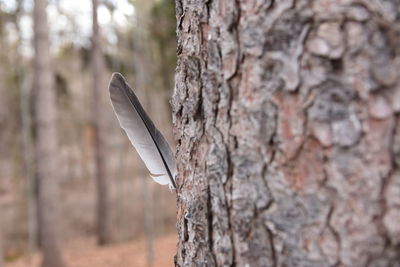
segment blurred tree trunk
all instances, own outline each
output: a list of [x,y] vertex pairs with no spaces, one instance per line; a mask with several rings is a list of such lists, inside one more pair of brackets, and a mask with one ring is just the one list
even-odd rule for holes
[[36,145],[36,161],[38,178],[39,194],[38,198],[40,238],[43,255],[42,267],[59,267],[64,266],[60,244],[59,219],[60,196],[57,160],[57,132],[56,123],[57,115],[56,102],[50,56],[47,17],[46,12],[47,0],[35,0],[34,5],[34,47],[35,51],[34,64],[34,85],[36,94],[35,105],[35,111],[37,132]]
[[20,101],[21,117],[21,133],[22,145],[24,168],[24,173],[26,177],[27,187],[26,194],[27,192],[28,220],[28,239],[29,253],[31,253],[37,248],[38,242],[38,220],[37,199],[36,180],[34,168],[34,153],[32,133],[31,107],[30,105],[31,99],[30,84],[27,83],[24,77],[24,81],[20,82],[19,85],[21,89]]
[[[138,26],[136,29],[134,39],[134,61],[135,83],[135,88],[144,95],[144,105],[147,111],[150,115],[154,104],[152,100],[151,90],[154,90],[154,86],[156,77],[153,77],[154,71],[149,53],[150,49],[149,45],[148,24],[149,9],[152,1],[147,0],[137,1],[135,6],[137,11],[136,14]],[[152,188],[149,184],[148,177],[144,177],[141,175],[140,179],[142,179],[142,186],[144,217],[144,226],[146,242],[146,257],[148,266],[152,266],[154,261],[154,208],[153,201],[154,201]],[[144,172],[137,172],[142,174]]]
[[3,267],[4,265],[4,256],[3,249],[4,251],[3,244],[3,239],[1,229],[0,230],[0,267]]
[[[31,79],[20,65],[16,63],[15,72],[18,78],[17,85],[20,89],[21,138],[21,148],[23,155],[23,172],[26,177],[26,181],[27,187],[26,192],[28,215],[27,224],[29,253],[33,253],[38,247],[38,221],[37,198],[35,167],[34,165],[35,158],[33,134],[32,115],[33,108],[32,107],[32,94]],[[24,0],[18,0],[15,15],[15,26],[18,34],[17,35],[19,39],[17,43],[18,49],[21,49],[22,37],[22,32],[19,22],[23,9],[22,5]],[[22,62],[22,57],[17,52],[14,61],[17,62]]]
[[102,245],[111,243],[113,238],[112,233],[112,229],[110,199],[110,187],[107,170],[107,147],[106,118],[104,115],[104,92],[106,92],[107,84],[104,58],[102,53],[101,42],[101,36],[99,28],[97,15],[98,1],[96,0],[92,0],[92,7],[93,23],[92,28],[93,32],[92,39],[92,68],[93,96],[92,100],[93,110],[93,120],[95,139],[94,149],[95,151],[95,174],[97,185],[97,219],[98,243]]
[[153,204],[154,200],[153,195],[153,191],[150,185],[149,186],[149,181],[148,177],[141,177],[142,183],[142,189],[144,208],[144,223],[146,243],[146,254],[147,266],[153,266],[155,256],[154,251],[154,234],[155,230],[154,217],[154,206]]
[[178,220],[179,242],[176,260],[178,266],[400,266],[400,123],[398,114],[400,110],[400,12],[396,1],[266,1],[200,1],[176,0],[178,26],[178,62],[173,100],[175,135],[178,142]]
[[155,45],[153,55],[155,55],[155,59],[158,71],[157,74],[159,77],[163,88],[165,92],[169,92],[173,87],[173,79],[170,78],[173,76],[176,62],[176,53],[175,49],[176,45],[176,39],[175,28],[176,20],[174,16],[175,10],[175,5],[173,1],[163,0],[161,1],[157,1],[152,4],[151,11],[151,24],[149,29],[151,38]]
[[[5,47],[4,44],[4,29],[3,31],[4,22],[2,8],[3,10],[3,4],[4,3],[0,2],[0,47]],[[3,267],[4,263],[3,240],[2,220],[0,220],[0,267]],[[0,66],[0,80],[4,80],[4,67],[2,63]],[[3,111],[4,110],[0,109],[0,118],[2,119],[4,118]],[[0,58],[2,62],[4,59],[3,52],[2,54],[0,50]],[[0,93],[3,93],[3,89],[4,90],[2,85],[0,85]],[[3,101],[0,101],[0,102],[3,106]],[[3,193],[0,193],[0,198],[2,194]],[[2,137],[1,134],[0,137]]]

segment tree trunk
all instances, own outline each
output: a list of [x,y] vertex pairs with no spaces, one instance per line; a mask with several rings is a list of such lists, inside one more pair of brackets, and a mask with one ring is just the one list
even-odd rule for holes
[[[0,2],[0,44],[1,47],[5,47],[4,44],[5,43],[4,38],[4,31],[3,29],[4,25],[4,21],[3,14],[1,10],[3,10],[3,4],[4,3]],[[4,267],[4,254],[3,249],[4,251],[3,244],[3,223],[1,219],[0,220],[0,267]],[[4,80],[5,75],[3,74],[5,73],[4,68],[5,68],[3,64],[1,64],[0,67],[0,80]],[[1,119],[5,118],[4,113],[5,109],[0,109],[0,119]],[[5,58],[4,53],[0,53],[0,59],[2,62]],[[0,86],[0,93],[2,93],[5,91],[3,87],[4,86]],[[4,102],[5,101],[1,101],[2,107]],[[0,193],[0,198],[3,194],[5,193]],[[1,134],[0,138],[2,138]]]
[[107,170],[107,141],[105,120],[104,111],[104,99],[103,95],[106,90],[107,81],[105,79],[105,64],[101,47],[101,38],[97,16],[98,0],[92,0],[93,27],[92,44],[92,61],[93,103],[93,121],[95,136],[95,174],[97,185],[97,211],[98,243],[102,245],[111,243],[113,238],[112,233],[112,229],[110,199],[110,187]]
[[398,1],[327,1],[286,0],[278,1],[200,1],[176,0],[178,26],[178,62],[173,100],[175,136],[178,141],[178,219],[179,245],[176,260],[176,266],[397,266],[400,262],[400,117],[400,75],[398,71],[400,59],[400,14]]
[[[150,42],[148,34],[148,24],[146,21],[149,15],[149,9],[152,1],[146,0],[137,1],[135,6],[137,6],[136,19],[138,26],[134,34],[134,60],[135,82],[135,89],[143,95],[145,109],[151,114],[154,104],[151,100],[151,90],[154,90],[155,80],[153,76],[154,72],[153,66],[149,52],[150,48],[149,49]],[[154,220],[155,222],[154,213],[155,212],[153,202],[154,202],[153,191],[148,182],[148,177],[141,175],[140,179],[144,179],[141,184],[144,215],[143,221],[144,225],[144,233],[146,241],[146,254],[147,266],[153,266],[155,256],[154,245]],[[143,174],[143,172],[141,171],[137,173]]]
[[26,81],[23,81],[19,84],[21,89],[20,103],[21,119],[21,133],[24,169],[24,173],[26,177],[27,188],[26,192],[27,196],[27,210],[28,214],[27,218],[28,242],[29,254],[33,253],[37,249],[38,241],[37,235],[38,233],[38,221],[37,214],[38,216],[37,202],[36,181],[34,166],[34,154],[32,132],[31,108],[30,105],[31,96],[30,87]]
[[[33,134],[32,134],[34,130],[32,126],[32,97],[31,78],[26,75],[20,66],[17,70],[18,74],[21,78],[18,82],[18,86],[20,89],[20,102],[21,136],[21,148],[23,156],[23,172],[26,178],[27,212],[28,251],[29,254],[33,253],[38,247],[38,220],[37,197],[35,167],[35,158]],[[18,36],[21,38],[21,30],[19,26],[15,26],[17,27]],[[20,0],[18,3],[18,9],[22,9]],[[19,54],[14,60],[22,60]],[[19,25],[17,22],[15,25]]]
[[34,85],[36,94],[35,105],[36,126],[37,126],[36,160],[39,191],[38,201],[39,215],[40,238],[43,255],[42,267],[59,267],[64,266],[60,247],[59,217],[59,198],[60,194],[59,185],[57,154],[57,135],[56,122],[57,114],[55,93],[53,83],[53,76],[51,66],[49,48],[48,30],[46,10],[47,4],[47,0],[35,0],[34,11],[34,47],[35,51],[34,64]]
[[146,240],[146,266],[153,266],[154,262],[155,255],[154,250],[154,232],[155,228],[154,219],[154,206],[153,204],[154,200],[151,186],[149,186],[149,181],[148,177],[140,177],[142,181],[142,185],[141,189],[142,189],[144,208],[143,206],[144,212],[144,221],[143,219],[144,227],[144,232]]
[[0,231],[0,267],[3,267],[4,265],[4,257],[3,248],[4,250],[3,245],[3,239],[1,229]]

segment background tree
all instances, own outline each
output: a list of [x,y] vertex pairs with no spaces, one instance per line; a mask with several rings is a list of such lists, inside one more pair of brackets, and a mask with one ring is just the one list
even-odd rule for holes
[[[172,74],[171,63],[166,61],[169,55],[173,50],[169,49],[172,43],[167,38],[168,33],[174,28],[170,24],[171,19],[164,18],[162,22],[159,16],[153,18],[156,9],[166,9],[167,2],[159,1],[140,0],[135,2],[136,17],[135,17],[138,27],[134,29],[132,37],[133,49],[133,64],[135,75],[135,81],[134,86],[144,103],[145,109],[149,112],[155,114],[157,122],[161,124],[163,128],[169,128],[170,111],[168,109],[166,93],[172,87],[171,80]],[[146,244],[147,264],[152,265],[157,252],[154,250],[155,228],[155,219],[157,216],[155,208],[155,203],[157,200],[163,202],[165,197],[161,190],[159,192],[150,179],[146,179],[146,170],[140,169],[142,174],[140,177],[142,184],[143,203]],[[165,36],[154,33],[156,26],[151,24],[157,20],[159,22],[157,27],[159,31],[166,30]],[[165,71],[169,66],[169,71]],[[170,78],[167,82],[165,78]]]
[[20,22],[20,18],[24,11],[23,5],[24,1],[22,0],[18,0],[16,3],[16,8],[13,22],[15,26],[18,38],[16,45],[16,52],[12,60],[19,63],[15,65],[14,69],[16,85],[19,89],[20,105],[20,109],[21,145],[21,150],[23,157],[23,172],[26,178],[27,188],[25,192],[27,196],[27,211],[28,215],[27,222],[29,252],[32,253],[37,249],[39,240],[38,233],[38,215],[37,202],[38,194],[34,160],[35,155],[34,148],[34,131],[32,123],[33,112],[32,102],[33,98],[32,93],[32,75],[29,75],[23,63],[23,57],[19,52],[22,46],[22,36]]
[[95,159],[95,165],[94,172],[97,184],[97,222],[98,240],[99,244],[106,244],[112,242],[112,229],[110,199],[110,190],[107,163],[107,135],[106,130],[105,101],[104,97],[107,87],[106,88],[107,82],[104,59],[102,51],[101,40],[101,35],[98,23],[98,17],[97,13],[98,7],[98,0],[92,0],[92,42],[91,57],[93,96],[92,100],[93,116]]
[[178,217],[179,245],[176,261],[177,266],[207,265],[207,266],[396,266],[400,263],[399,245],[400,241],[400,170],[399,166],[400,136],[400,76],[398,65],[400,58],[400,14],[397,1],[232,1],[226,0],[209,2],[178,0],[176,6],[178,29],[178,61],[173,101],[175,133],[178,144]]
[[2,238],[2,234],[0,231],[0,267],[3,267],[4,263],[3,243]]
[[34,79],[33,83],[35,94],[36,151],[36,163],[39,193],[38,198],[40,243],[43,253],[42,267],[60,267],[64,266],[60,245],[59,212],[60,195],[58,173],[58,146],[56,120],[57,116],[56,102],[53,77],[50,56],[50,48],[48,36],[47,13],[46,15],[47,0],[35,0],[33,17],[34,21]]
[[[3,257],[3,232],[4,231],[0,230],[0,267],[3,267],[4,262],[3,259],[4,255]],[[4,34],[3,29],[3,25],[4,23],[3,18],[3,14],[4,13],[0,12],[0,42],[2,42]],[[0,78],[1,80],[4,76],[4,73],[3,68],[4,67],[0,66]],[[0,226],[2,226],[2,220],[0,220]],[[3,117],[2,113],[0,113],[0,116]],[[3,43],[1,43],[2,48],[3,47]],[[0,198],[2,194],[0,192]],[[2,56],[1,53],[0,56]],[[1,3],[0,6],[1,8]]]

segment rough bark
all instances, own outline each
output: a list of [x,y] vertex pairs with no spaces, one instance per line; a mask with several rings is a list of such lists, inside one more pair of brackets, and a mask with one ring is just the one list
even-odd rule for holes
[[107,141],[104,108],[105,104],[103,95],[106,90],[107,81],[105,79],[105,64],[101,46],[101,38],[97,16],[98,0],[92,0],[92,7],[93,23],[92,28],[93,32],[92,37],[92,62],[93,102],[92,101],[93,109],[94,143],[95,161],[94,175],[97,183],[97,225],[98,243],[102,245],[112,242],[113,237],[112,230],[110,199],[110,190],[107,165]]
[[35,120],[37,132],[36,141],[36,163],[39,189],[38,202],[39,215],[40,239],[43,254],[42,267],[60,267],[64,266],[60,247],[59,216],[59,204],[60,202],[57,154],[57,134],[56,123],[57,113],[53,77],[51,66],[49,48],[48,30],[46,10],[47,0],[35,0],[34,5],[34,47],[35,51],[34,62],[34,84],[36,96],[35,101]]
[[177,0],[178,62],[173,100],[175,135],[178,142],[178,220],[179,244],[175,262],[179,266],[400,266],[400,222],[400,75],[399,71],[400,53],[400,2],[395,0],[377,1],[362,0],[234,1],[229,0],[207,1]]

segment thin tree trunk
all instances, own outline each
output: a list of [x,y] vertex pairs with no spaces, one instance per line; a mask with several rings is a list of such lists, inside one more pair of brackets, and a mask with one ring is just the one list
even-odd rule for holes
[[21,109],[21,117],[22,139],[22,148],[24,160],[24,172],[26,176],[27,188],[26,192],[27,194],[28,218],[28,239],[29,253],[32,253],[37,247],[38,242],[37,235],[38,234],[37,225],[38,220],[37,215],[37,203],[36,180],[34,168],[34,154],[32,134],[32,123],[30,111],[31,111],[30,102],[31,96],[28,84],[26,83],[24,78],[24,81],[20,84],[21,88],[21,97],[20,101]]
[[1,229],[0,231],[0,267],[3,267],[4,265],[4,256],[3,249],[4,251],[3,244],[3,239]]
[[[4,267],[4,254],[3,249],[4,251],[3,244],[3,230],[2,226],[3,222],[0,218],[0,267]],[[3,15],[1,11],[0,13],[0,46],[4,48],[4,29],[3,31],[4,22]],[[4,67],[2,63],[0,66],[0,80],[3,80],[5,75],[4,74]],[[3,4],[4,3],[0,2],[0,10],[3,10]],[[0,59],[3,60],[4,58],[3,53],[0,53]],[[0,92],[3,93],[4,89],[3,91],[2,85],[0,88]],[[1,111],[0,117],[4,118],[2,113]],[[1,198],[1,194],[0,192],[0,196]]]
[[[137,19],[139,27],[136,28],[134,39],[134,52],[135,82],[135,88],[142,93],[145,100],[144,105],[149,113],[151,113],[152,107],[151,94],[150,89],[154,83],[153,70],[148,49],[146,49],[146,43],[148,46],[148,31],[145,19],[148,15],[149,9],[149,4],[148,0],[144,0],[137,3],[138,8]],[[155,258],[154,247],[154,218],[153,191],[147,182],[148,177],[141,176],[142,182],[142,189],[144,216],[144,226],[146,242],[146,257],[148,266],[152,266]]]
[[39,192],[38,202],[39,214],[40,240],[43,253],[42,267],[60,267],[64,266],[61,249],[59,226],[59,216],[60,198],[57,155],[57,134],[56,121],[57,115],[56,102],[50,58],[47,19],[46,10],[47,4],[47,0],[35,0],[34,9],[34,46],[35,50],[34,65],[34,85],[36,94],[35,105],[35,111],[37,131],[36,148],[36,158]]
[[152,188],[149,185],[149,179],[146,177],[141,177],[142,183],[142,189],[144,208],[144,223],[146,243],[146,252],[147,266],[153,266],[155,254],[154,253],[154,230],[155,232],[154,223],[154,208],[153,201],[154,201]]
[[97,16],[98,0],[92,0],[93,27],[92,44],[92,60],[93,104],[93,123],[95,131],[95,174],[97,185],[97,214],[98,236],[98,243],[102,245],[111,243],[113,238],[112,229],[110,199],[110,186],[108,177],[107,160],[107,137],[104,112],[104,99],[103,95],[106,90],[107,83],[105,79],[105,64],[101,47],[101,36]]
[[176,266],[397,266],[400,262],[400,120],[400,75],[399,71],[400,53],[400,14],[397,1],[290,1],[202,1],[176,0],[178,24],[178,63],[173,101],[175,134],[178,141],[178,219],[179,245],[176,260]]
[[[21,138],[23,158],[23,169],[26,179],[27,189],[26,187],[28,217],[27,222],[29,254],[33,253],[38,247],[38,220],[37,199],[36,180],[34,159],[35,159],[32,118],[32,98],[31,77],[28,78],[27,75],[21,67],[17,64],[16,71],[18,78],[18,86],[20,89],[20,102],[21,124]],[[21,14],[23,1],[19,0],[17,3],[16,21],[15,23],[18,35],[18,48],[20,48],[22,35],[19,21]],[[14,59],[16,62],[20,62],[22,60],[21,56],[17,53]]]

